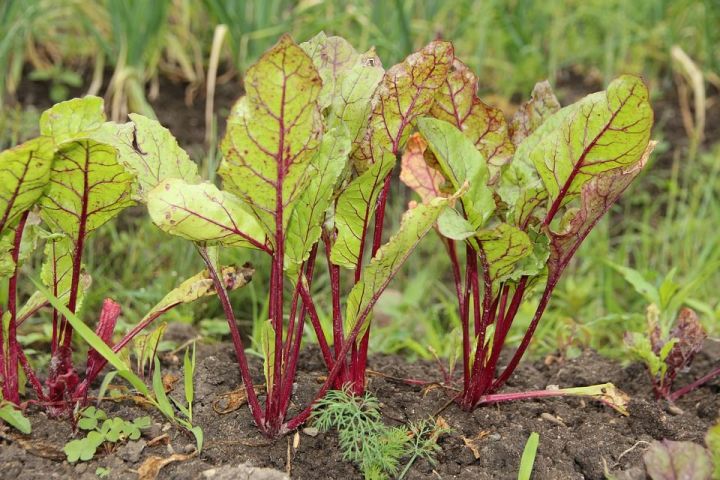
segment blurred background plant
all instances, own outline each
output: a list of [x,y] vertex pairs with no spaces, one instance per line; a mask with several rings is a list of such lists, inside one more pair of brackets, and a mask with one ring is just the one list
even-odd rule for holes
[[[204,176],[212,180],[219,160],[216,145],[232,101],[242,93],[242,73],[286,30],[301,42],[320,30],[344,36],[361,51],[374,47],[387,68],[437,36],[453,40],[457,54],[479,74],[482,98],[510,114],[528,95],[535,83],[548,77],[564,105],[596,89],[620,73],[641,73],[649,83],[656,112],[655,138],[661,141],[645,173],[588,239],[560,286],[533,344],[534,353],[572,356],[588,345],[614,357],[624,357],[623,332],[642,329],[646,304],[658,303],[665,318],[673,318],[683,304],[696,309],[711,336],[720,332],[720,228],[720,30],[720,2],[713,0],[559,0],[395,0],[387,1],[311,0],[112,0],[6,0],[0,3],[0,148],[7,148],[35,134],[38,111],[55,101],[89,92],[105,95],[113,118],[122,121],[129,110],[161,118],[200,164]],[[111,295],[124,306],[124,321],[130,326],[172,286],[201,267],[190,248],[155,231],[140,209],[127,212],[117,224],[106,227],[93,239],[87,263],[97,286],[84,305],[97,312],[103,297]],[[377,352],[400,353],[417,358],[452,357],[457,347],[447,342],[447,332],[457,327],[448,266],[441,243],[432,235],[423,241],[416,257],[404,269],[378,307],[372,349]],[[247,336],[266,319],[265,266],[260,262],[253,284],[232,296]],[[216,319],[222,315],[216,302],[202,302],[173,312],[167,319],[194,324],[207,338],[223,338]],[[397,185],[392,193],[389,217],[397,223],[410,194]],[[259,263],[253,252],[234,252],[228,261]],[[27,341],[42,341],[42,323],[36,322]],[[210,99],[206,133],[196,134],[203,124],[203,103]],[[531,306],[527,304],[518,316],[517,327],[521,329]],[[328,289],[327,278],[318,277],[313,288]]]

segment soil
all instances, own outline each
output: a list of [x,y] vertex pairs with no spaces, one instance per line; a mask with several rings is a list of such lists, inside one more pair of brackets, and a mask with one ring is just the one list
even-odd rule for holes
[[[379,399],[385,423],[396,425],[440,414],[453,431],[439,438],[438,465],[432,466],[426,461],[416,461],[406,479],[515,479],[525,441],[531,432],[539,432],[540,442],[534,469],[534,479],[604,479],[606,470],[620,479],[645,479],[642,456],[650,441],[664,438],[702,443],[704,435],[720,412],[720,381],[715,380],[678,401],[682,412],[671,413],[653,399],[645,370],[639,363],[624,368],[589,350],[577,358],[565,360],[526,362],[518,370],[504,391],[542,390],[550,385],[569,387],[611,382],[632,397],[627,418],[600,403],[588,399],[566,398],[520,401],[481,407],[469,414],[448,403],[449,394],[438,388],[429,391],[401,382],[399,378],[439,379],[438,365],[421,362],[409,364],[401,356],[371,356],[370,368],[378,373],[369,375],[368,390]],[[169,479],[211,478],[218,468],[242,464],[291,471],[292,478],[362,479],[359,469],[342,459],[335,432],[322,433],[312,436],[300,430],[298,448],[292,448],[294,434],[271,441],[258,433],[246,404],[224,415],[216,412],[221,395],[239,387],[239,376],[230,344],[199,345],[195,381],[194,421],[204,429],[205,447],[198,456],[163,467],[158,478]],[[8,431],[0,434],[0,469],[3,478],[24,479],[77,477],[82,480],[94,478],[97,467],[109,468],[114,479],[136,479],[139,466],[151,456],[165,457],[194,451],[194,438],[167,422],[159,413],[128,398],[117,402],[103,401],[102,408],[110,415],[131,419],[145,415],[152,416],[154,423],[141,440],[112,449],[100,450],[93,461],[72,465],[63,459],[62,447],[73,435],[69,421],[51,419],[31,406],[29,413],[34,432],[28,437]],[[312,347],[302,353],[293,406],[295,412],[312,399],[325,372],[319,353]],[[707,370],[719,353],[711,351],[698,357],[692,371],[697,375]],[[181,358],[165,358],[163,372],[180,375]],[[171,394],[182,397],[182,380]],[[253,358],[253,372],[262,372],[259,361]],[[680,386],[692,378],[688,374],[677,379]],[[474,442],[476,454],[466,445],[466,441]],[[250,475],[246,478],[274,478]]]

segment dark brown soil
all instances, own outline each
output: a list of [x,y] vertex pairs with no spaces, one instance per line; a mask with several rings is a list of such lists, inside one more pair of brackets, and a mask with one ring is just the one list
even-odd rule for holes
[[[427,392],[384,376],[371,375],[368,388],[381,402],[384,420],[390,424],[406,423],[440,413],[453,430],[439,439],[442,450],[434,467],[425,461],[417,461],[406,478],[515,479],[522,451],[529,434],[535,430],[541,437],[534,472],[534,479],[604,479],[606,470],[624,478],[645,478],[641,457],[649,441],[663,438],[701,442],[705,432],[717,417],[720,407],[720,381],[714,381],[684,398],[677,404],[684,412],[673,416],[652,399],[645,371],[637,363],[625,368],[589,351],[578,358],[548,365],[541,361],[522,365],[506,390],[544,389],[549,385],[568,387],[611,382],[632,396],[627,418],[599,403],[576,398],[523,401],[483,407],[470,414],[447,404],[448,397],[440,388]],[[205,430],[205,448],[198,457],[163,467],[159,479],[202,479],[202,472],[222,465],[237,465],[248,461],[251,465],[292,471],[292,478],[354,479],[363,477],[354,466],[343,461],[335,433],[321,433],[315,437],[300,432],[298,449],[293,449],[288,467],[288,449],[294,435],[271,441],[261,436],[254,426],[247,405],[222,416],[212,408],[219,395],[237,388],[240,380],[229,344],[199,347],[196,385],[195,422]],[[112,479],[137,478],[136,471],[146,457],[193,451],[193,438],[165,421],[158,413],[126,400],[116,403],[105,401],[101,406],[111,415],[130,419],[150,414],[157,423],[145,434],[142,443],[167,433],[169,442],[143,448],[136,442],[97,454],[95,460],[74,466],[63,460],[62,447],[73,436],[68,422],[49,419],[38,411],[30,411],[34,434],[24,438],[6,430],[0,448],[0,469],[3,478],[24,479],[77,477],[91,479],[97,467],[111,468]],[[439,373],[436,364],[410,363],[396,356],[377,356],[371,359],[370,368],[394,377],[436,379]],[[318,353],[312,348],[302,354],[294,409],[306,405],[319,387],[319,379],[324,373]],[[701,373],[711,365],[710,355],[701,355],[692,371]],[[478,459],[464,442],[476,437]],[[178,372],[178,364],[170,360],[163,370]],[[688,381],[689,377],[679,378],[678,385]],[[254,361],[255,371],[260,373],[259,362]],[[175,394],[182,395],[181,381]]]

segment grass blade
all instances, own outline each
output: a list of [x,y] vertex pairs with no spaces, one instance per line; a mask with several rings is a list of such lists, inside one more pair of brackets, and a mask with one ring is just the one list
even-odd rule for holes
[[532,432],[527,441],[522,455],[518,475],[518,480],[530,480],[539,442],[539,434],[535,432]]

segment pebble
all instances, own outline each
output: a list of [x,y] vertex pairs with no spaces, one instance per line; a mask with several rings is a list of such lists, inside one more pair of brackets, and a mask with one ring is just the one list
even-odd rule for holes
[[309,435],[307,436],[315,437],[319,434],[319,430],[317,428],[313,427],[307,427],[302,430],[304,434]]

